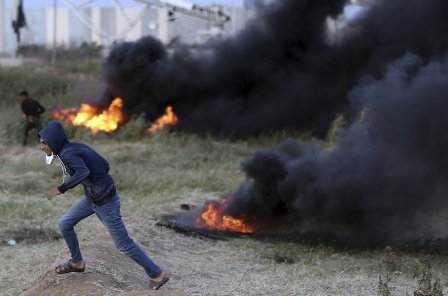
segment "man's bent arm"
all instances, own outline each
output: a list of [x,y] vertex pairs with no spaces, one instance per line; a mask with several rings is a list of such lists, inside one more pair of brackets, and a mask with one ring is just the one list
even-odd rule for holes
[[58,186],[58,190],[63,193],[69,189],[73,188],[79,184],[87,177],[90,175],[90,171],[81,157],[74,155],[69,156],[71,157],[65,157],[62,161],[74,171],[73,175],[68,178],[64,183]]

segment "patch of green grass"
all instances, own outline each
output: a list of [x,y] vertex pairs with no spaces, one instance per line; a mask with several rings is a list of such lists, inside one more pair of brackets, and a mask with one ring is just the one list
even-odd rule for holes
[[65,61],[61,61],[57,62],[56,67],[56,69],[59,73],[64,74],[72,74],[76,73],[85,74],[100,74],[101,70],[101,61],[98,59],[84,59],[83,61],[76,63],[69,62]]
[[0,93],[2,94],[0,97],[0,106],[3,108],[19,105],[19,100],[18,93],[22,90],[27,89],[30,95],[31,96],[40,99],[44,98],[51,94],[61,93],[65,93],[69,85],[69,80],[64,76],[44,67],[40,68],[32,68],[23,66],[25,67],[7,68],[0,68]]

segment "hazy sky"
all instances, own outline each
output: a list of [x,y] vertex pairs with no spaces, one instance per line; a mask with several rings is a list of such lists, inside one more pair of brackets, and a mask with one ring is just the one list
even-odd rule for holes
[[[241,6],[244,0],[189,0],[188,2],[195,3],[201,5],[207,5],[215,3],[217,4],[232,5],[237,5]],[[23,0],[24,7],[50,7],[54,5],[54,0],[41,0],[37,1],[33,0]],[[94,0],[91,5],[102,6],[114,6],[114,1],[110,0]],[[137,6],[139,5],[137,1],[127,0],[120,0],[119,2],[124,6]],[[5,2],[8,8],[13,1],[14,0],[0,0]],[[65,6],[64,0],[57,0],[58,6]],[[85,1],[77,0],[73,0],[69,2],[76,3],[82,3]]]

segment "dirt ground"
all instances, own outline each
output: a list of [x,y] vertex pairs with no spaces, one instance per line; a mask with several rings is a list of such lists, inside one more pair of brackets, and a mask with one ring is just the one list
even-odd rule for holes
[[[383,259],[383,250],[337,250],[330,247],[303,245],[295,243],[257,240],[249,237],[234,238],[220,240],[181,234],[171,229],[155,225],[161,213],[172,213],[179,210],[179,203],[172,203],[145,210],[130,217],[124,217],[130,233],[155,262],[170,273],[170,281],[159,291],[148,291],[148,279],[142,268],[124,255],[117,251],[109,235],[95,217],[91,217],[81,222],[77,230],[86,264],[86,272],[58,275],[54,273],[54,266],[67,259],[69,254],[64,242],[60,240],[49,245],[36,246],[26,251],[42,254],[42,258],[36,258],[37,263],[21,262],[18,257],[17,266],[29,272],[29,276],[20,274],[20,270],[11,270],[8,276],[1,281],[5,288],[1,295],[41,296],[56,295],[118,295],[122,296],[141,295],[164,295],[168,296],[199,295],[377,295],[379,275],[383,272],[381,266]],[[417,286],[413,276],[415,261],[420,259],[418,254],[402,254],[397,257],[396,267],[389,285],[392,295],[411,295]],[[12,256],[15,247],[11,247],[4,255]],[[446,258],[438,258],[443,260],[440,267],[446,266]],[[16,246],[15,252],[20,253],[20,246]]]
[[[100,237],[99,241],[84,247],[84,257],[89,258],[87,268],[84,273],[75,273],[64,275],[58,275],[52,270],[46,271],[36,283],[19,295],[26,296],[70,295],[119,295],[121,296],[144,295],[178,296],[187,295],[168,289],[161,289],[158,291],[147,290],[149,282],[145,276],[136,264],[126,256],[118,252],[110,239],[106,237]],[[122,271],[117,271],[118,267]]]

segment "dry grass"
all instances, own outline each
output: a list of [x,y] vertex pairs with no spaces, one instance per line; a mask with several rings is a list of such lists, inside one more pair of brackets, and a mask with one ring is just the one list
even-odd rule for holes
[[[213,199],[235,191],[245,178],[239,170],[239,163],[258,147],[272,147],[291,134],[280,133],[236,142],[181,134],[161,132],[154,135],[147,135],[141,132],[143,125],[137,120],[112,137],[102,135],[94,138],[83,128],[73,128],[67,132],[76,139],[90,144],[108,159],[122,199],[122,212],[131,234],[157,263],[170,271],[172,277],[165,289],[191,295],[374,295],[378,293],[378,278],[384,274],[384,250],[343,250],[325,246],[316,246],[287,242],[260,240],[247,237],[219,240],[183,235],[155,224],[160,214],[177,212],[181,203],[200,205],[206,200]],[[57,232],[57,219],[82,193],[80,187],[50,202],[45,199],[46,190],[62,181],[59,167],[44,165],[44,156],[37,146],[25,148],[17,146],[20,141],[18,105],[2,103],[3,108],[0,112],[0,121],[5,128],[0,136],[0,252],[0,295],[18,295],[28,288],[45,282],[54,287],[69,279],[84,280],[75,276],[57,276],[53,274],[54,265],[69,257],[64,241],[52,239],[52,235]],[[115,251],[105,231],[96,218],[92,217],[79,224],[78,231],[91,275],[108,275],[107,283],[114,283],[114,287],[104,287],[101,295],[116,295],[122,292],[143,290],[146,277],[136,264],[130,263]],[[389,285],[392,295],[412,294],[417,287],[415,275],[425,254],[396,251]],[[71,94],[64,91],[53,93],[36,85],[32,89],[43,95],[43,102],[70,105]],[[440,277],[442,283],[447,283],[448,256],[434,256],[432,266],[432,273]],[[26,238],[15,246],[6,245],[7,240],[21,237]],[[85,90],[85,94],[94,94],[96,90]]]
[[[145,199],[123,197],[123,206],[124,218],[131,234],[145,249],[157,263],[170,271],[172,279],[166,289],[183,292],[187,295],[375,295],[377,291],[378,277],[383,271],[384,250],[339,250],[331,247],[304,245],[294,243],[256,240],[251,238],[235,238],[227,240],[213,240],[199,237],[182,235],[166,228],[156,226],[155,223],[161,214],[177,211],[181,203],[200,205],[204,200],[217,196],[218,192],[192,190],[178,193],[162,202],[149,201]],[[14,247],[1,245],[2,260],[1,281],[2,295],[18,295],[25,289],[40,281],[50,274],[56,264],[69,256],[65,246],[61,240],[37,244],[20,244]],[[112,262],[118,253],[110,246],[104,256],[94,250],[111,244],[104,229],[96,218],[89,218],[81,223],[78,230],[82,247],[87,255],[86,259],[94,274],[106,274],[122,285],[106,291],[106,295],[113,295],[127,291],[138,291],[144,289],[145,274],[133,265],[135,269],[129,269],[122,265],[122,261]],[[390,287],[393,295],[405,295],[415,290],[417,285],[414,275],[424,255],[404,252],[396,252]],[[434,274],[439,274],[445,283],[447,278],[442,275],[448,264],[446,256],[434,257]],[[60,197],[51,204],[63,212],[64,204],[74,202],[75,196]],[[56,223],[57,213],[49,219]],[[156,195],[156,200],[161,197]]]
[[[183,235],[155,225],[159,213],[177,211],[178,203],[185,202],[197,204],[209,197],[211,193],[195,192],[185,198],[162,205],[145,207],[133,215],[126,215],[125,220],[132,235],[144,248],[154,260],[169,271],[172,279],[166,289],[185,293],[185,295],[373,295],[377,293],[378,276],[382,271],[383,250],[339,250],[329,247],[304,245],[286,242],[262,241],[249,238],[235,238],[227,240],[215,240]],[[54,265],[67,257],[67,252],[62,241],[35,245],[19,245],[15,247],[2,247],[1,251],[4,259],[1,284],[5,295],[18,295],[23,289],[32,285],[52,271]],[[122,285],[110,290],[104,295],[114,295],[126,291],[140,291],[144,289],[145,275],[141,270],[135,267],[131,269],[117,256],[105,231],[95,218],[91,218],[82,222],[79,228],[82,248],[87,255],[86,259],[94,274],[106,274]],[[421,260],[424,254],[418,254],[397,252],[397,270],[393,271],[390,287],[393,295],[405,295],[415,290],[417,284],[413,277],[418,264],[416,260]],[[448,263],[445,257],[435,257],[434,273],[442,275]],[[279,256],[288,258],[287,262],[279,262]],[[104,254],[95,249],[106,248]],[[24,269],[32,272],[21,273]]]

